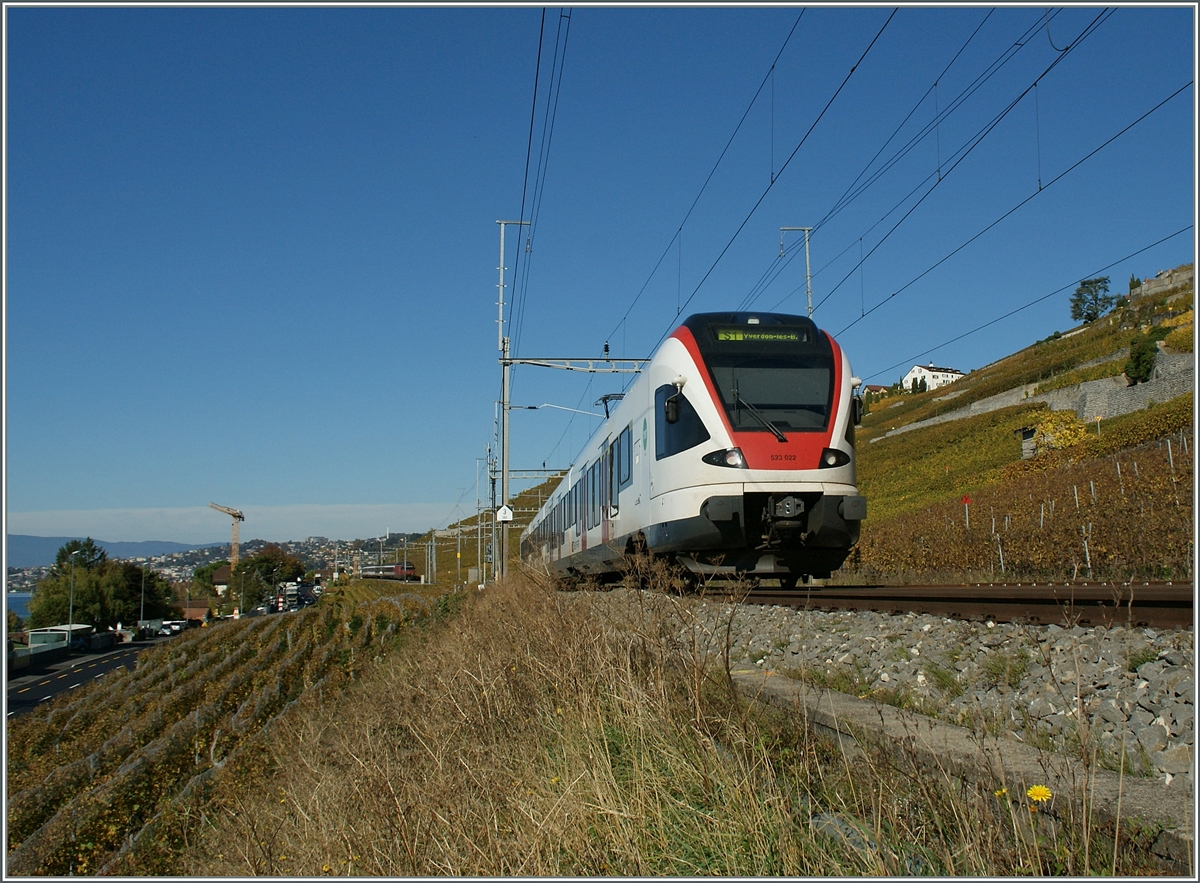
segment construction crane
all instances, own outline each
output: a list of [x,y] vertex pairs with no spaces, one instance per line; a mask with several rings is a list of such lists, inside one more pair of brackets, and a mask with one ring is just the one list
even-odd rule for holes
[[246,520],[241,511],[211,503],[207,504],[212,508],[225,513],[232,517],[232,527],[230,563],[231,572],[238,565],[239,522]]

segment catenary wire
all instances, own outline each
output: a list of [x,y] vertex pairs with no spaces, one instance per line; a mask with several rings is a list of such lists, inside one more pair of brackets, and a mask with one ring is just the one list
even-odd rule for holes
[[[851,194],[850,189],[829,212],[812,227],[814,233],[860,196],[877,180],[911,151],[1014,57],[1019,50],[1030,44],[1031,39],[1043,25],[1040,18],[1032,24],[961,92],[865,182]],[[887,212],[861,234],[859,239],[871,232],[899,209],[931,180],[937,179],[938,184],[943,176],[940,167],[923,178]],[[755,286],[743,302],[743,308],[747,307],[765,291],[765,287]],[[812,278],[817,278],[852,246],[852,242],[844,250],[812,274]],[[768,285],[780,274],[797,254],[796,245],[784,264],[776,270]],[[837,290],[861,265],[861,261],[870,254],[860,258],[860,264],[852,268],[830,293]],[[775,308],[799,291],[802,286],[796,286],[775,304]],[[906,119],[910,118],[932,89],[932,85],[914,107]],[[940,76],[944,76],[949,69],[948,65]],[[859,177],[871,166],[869,162]],[[950,158],[957,156],[957,150]]]
[[[534,179],[531,215],[526,237],[526,252],[531,255],[540,216],[540,210],[545,190],[546,177],[558,106],[570,27],[571,16],[569,12],[559,14],[558,28],[551,68],[551,79],[546,96],[546,105],[543,115],[541,143]],[[526,261],[525,272],[521,279],[520,303],[514,325],[515,327],[513,353],[519,353],[528,296],[528,289],[531,272],[531,257]],[[518,253],[518,267],[521,260]]]
[[897,296],[944,262],[1005,219],[1115,141],[1193,85],[1193,81],[1189,81],[1135,120],[1107,139],[1058,175],[1051,179],[1043,186],[1026,197],[894,292],[840,330],[838,336],[845,332]]
[[[532,253],[545,189],[547,167],[550,162],[550,149],[553,141],[554,123],[558,114],[558,96],[562,94],[563,68],[566,63],[566,42],[570,33],[571,19],[570,12],[560,12],[550,68],[550,83],[546,90],[546,108],[541,119],[541,142],[534,173],[532,206],[525,238],[527,253]],[[528,298],[530,267],[528,260],[521,275],[521,248],[518,248],[514,272],[514,321],[512,325],[512,353],[521,352],[521,337]],[[521,221],[526,209],[526,194],[529,189],[529,157],[533,155],[533,139],[534,121],[538,104],[538,76],[535,80],[533,108],[530,112],[529,127],[529,141],[526,159],[526,180],[521,201]],[[539,68],[541,64],[540,36],[539,38]],[[542,26],[545,30],[545,13]]]
[[[696,295],[760,206],[774,185],[791,162],[852,77],[893,19],[897,11],[893,9],[884,23],[847,74],[780,168],[779,173],[764,190],[741,223],[680,308],[684,309]],[[668,328],[660,336],[652,348],[656,348],[672,329]]]
[[[862,194],[876,181],[926,137],[931,129],[952,113],[972,93],[995,74],[1026,43],[1021,40],[1014,41],[967,89],[912,138],[861,186],[855,189],[858,183],[922,105],[939,80],[943,78],[991,16],[993,10],[988,13],[954,55],[939,75],[880,148],[823,218],[813,225],[812,232],[817,231]],[[790,252],[784,261],[783,255],[777,256],[743,299],[738,309],[747,309],[773,283],[799,252],[798,243],[785,251]],[[1042,26],[1040,20],[1022,36],[1027,38],[1031,30],[1035,31]]]
[[683,229],[729,149],[773,72],[806,10],[802,9],[769,68],[752,97],[746,109],[733,131],[693,201],[648,277],[617,324],[609,334],[607,339],[614,339],[617,332],[625,322],[676,242],[681,237]]
[[[1065,285],[972,329],[874,373],[864,379],[870,379],[887,373],[945,347],[1012,316],[1048,299],[1063,293],[1076,283],[1074,281]],[[1099,274],[1192,229],[1193,225],[1189,225],[1087,274],[1082,278],[1094,278]]]
[[[824,304],[857,270],[862,261],[869,259],[914,212],[1020,103],[1027,94],[1035,87],[1037,82],[1053,70],[1070,52],[1064,52],[1057,56],[1038,77],[959,149],[953,162],[944,173],[939,172],[936,180],[908,209],[900,218],[871,248],[866,254],[814,307],[814,311]],[[1086,27],[1071,45],[1072,51],[1105,20],[1112,14],[1112,10],[1104,10]],[[894,211],[923,185],[919,185],[891,209]],[[774,306],[779,306],[787,296]],[[869,315],[874,310],[864,313]],[[931,179],[932,174],[924,180]]]

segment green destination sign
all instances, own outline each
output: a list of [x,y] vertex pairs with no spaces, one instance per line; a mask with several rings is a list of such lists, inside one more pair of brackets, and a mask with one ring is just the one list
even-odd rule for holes
[[798,342],[804,339],[799,330],[789,330],[740,326],[738,327],[720,327],[715,329],[717,341],[784,342]]

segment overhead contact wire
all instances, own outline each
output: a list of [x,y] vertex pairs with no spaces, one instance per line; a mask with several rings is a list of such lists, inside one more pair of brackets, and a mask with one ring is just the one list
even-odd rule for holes
[[[1043,27],[1039,18],[1038,22],[1027,28],[1023,34],[1008,47],[963,90],[947,106],[925,125],[901,148],[860,186],[855,191],[853,183],[827,213],[812,228],[812,232],[816,233],[829,221],[840,214],[840,212],[857,199],[873,184],[905,157],[933,131],[963,104],[990,79],[995,76],[1019,51],[1027,45],[1030,37]],[[889,144],[922,105],[935,86],[930,86],[919,99],[902,122],[866,165],[853,182],[857,183]],[[941,174],[941,169],[936,173],[931,173],[916,185],[877,221],[868,228],[859,238],[869,233],[877,227],[911,198],[925,183]],[[798,252],[790,254],[786,261],[774,274],[766,286],[755,286],[743,301],[743,307],[749,306],[763,294],[769,286],[796,256]],[[987,19],[985,17],[960,48],[954,57],[938,76],[938,80],[944,77],[962,53],[978,33]],[[852,242],[847,247],[813,274],[812,278],[818,277],[853,246]],[[777,302],[775,308],[799,291],[799,287],[793,289]]]
[[[839,331],[840,335],[890,301],[961,250],[1008,217],[1126,133],[1138,125],[1170,101],[1192,86],[1194,81],[1189,81],[1138,118],[1110,137],[1056,176],[1048,181],[1043,187],[1029,195],[904,285]],[[1077,46],[1078,40],[1070,46]]]
[[[1072,282],[989,321],[955,337],[940,343],[926,350],[870,375],[866,379],[880,376],[978,332],[1050,298],[1065,292],[1076,282]],[[1193,225],[1189,224],[1181,229],[1085,275],[1094,278],[1099,274],[1192,229]]]
[[762,80],[739,121],[690,206],[679,224],[675,233],[626,311],[608,336],[608,340],[614,338],[617,331],[627,319],[676,242],[681,237],[683,229],[729,149],[773,72],[806,10],[802,9],[769,68]]
[[[1113,10],[1103,10],[1084,30],[1067,51],[1057,56],[1038,77],[962,147],[951,165],[904,214],[867,253],[863,260],[869,258],[913,213],[1019,104],[1028,93],[1035,87],[1037,82],[1051,71],[1111,14]],[[856,264],[814,307],[814,311],[826,302],[859,268]],[[870,315],[878,307],[874,307],[864,315]],[[899,290],[888,297],[893,297],[904,289]],[[855,322],[859,321],[866,316],[860,316]]]
[[[779,173],[775,178],[764,190],[760,196],[684,303],[680,309],[686,308],[722,259],[778,180],[804,144],[881,36],[896,14],[897,10],[893,9],[888,18],[852,67],[780,168]],[[655,344],[662,343],[670,329],[666,329]]]

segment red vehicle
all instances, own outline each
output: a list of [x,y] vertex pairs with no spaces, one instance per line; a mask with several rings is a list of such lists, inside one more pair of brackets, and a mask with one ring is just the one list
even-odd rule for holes
[[361,569],[361,577],[371,579],[390,579],[406,581],[418,581],[419,577],[412,562],[405,561],[401,563],[377,565],[364,565]]

